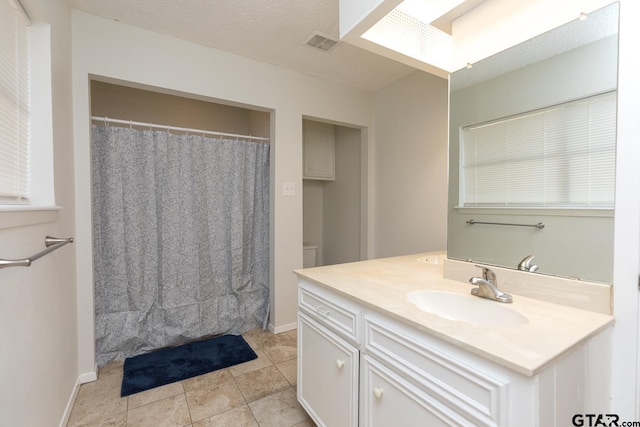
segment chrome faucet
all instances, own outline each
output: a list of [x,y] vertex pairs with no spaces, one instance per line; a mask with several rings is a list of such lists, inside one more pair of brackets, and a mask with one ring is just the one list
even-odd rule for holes
[[486,267],[477,265],[475,266],[482,269],[482,277],[473,277],[468,281],[472,284],[478,287],[471,289],[471,294],[477,296],[493,300],[504,303],[512,303],[512,296],[503,292],[498,289],[495,273]]
[[529,255],[523,259],[517,266],[518,270],[531,272],[535,272],[538,268],[538,266],[536,265],[531,265],[532,260],[536,256],[532,255]]

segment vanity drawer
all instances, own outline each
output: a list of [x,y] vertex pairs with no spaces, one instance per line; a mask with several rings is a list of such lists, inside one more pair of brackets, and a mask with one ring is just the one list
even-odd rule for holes
[[481,372],[430,346],[427,338],[409,333],[401,327],[395,328],[388,318],[381,321],[367,314],[364,318],[364,352],[382,361],[415,385],[440,401],[456,412],[462,414],[477,426],[498,426],[505,424],[508,405],[508,383]]
[[343,299],[324,292],[317,287],[308,283],[303,282],[299,284],[298,299],[299,309],[314,317],[316,320],[355,343],[360,343],[360,310],[356,307]]

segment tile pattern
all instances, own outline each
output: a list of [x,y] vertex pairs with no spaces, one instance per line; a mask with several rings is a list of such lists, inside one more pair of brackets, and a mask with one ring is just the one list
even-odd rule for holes
[[138,427],[161,427],[165,426],[186,427],[270,427],[315,427],[313,423],[297,401],[296,394],[297,379],[296,364],[296,330],[276,335],[268,331],[254,329],[242,335],[258,355],[257,359],[228,368],[124,397],[119,396],[123,372],[123,361],[115,361],[100,369],[97,381],[81,385],[67,427],[95,426]]

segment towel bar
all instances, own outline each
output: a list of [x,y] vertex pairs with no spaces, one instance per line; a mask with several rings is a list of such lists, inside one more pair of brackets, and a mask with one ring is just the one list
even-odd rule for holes
[[484,222],[476,221],[473,219],[469,220],[467,220],[466,223],[472,225],[476,224],[497,225],[511,226],[530,227],[541,229],[545,227],[545,223],[529,224],[505,223],[493,222]]
[[0,269],[4,268],[15,267],[29,267],[32,262],[53,251],[63,246],[68,243],[73,243],[73,238],[57,238],[49,236],[45,236],[45,243],[46,249],[28,258],[18,260],[14,260],[0,259]]

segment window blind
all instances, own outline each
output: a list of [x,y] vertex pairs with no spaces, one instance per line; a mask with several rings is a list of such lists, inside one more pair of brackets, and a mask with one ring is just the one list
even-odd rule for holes
[[26,203],[28,196],[28,183],[29,99],[28,36],[27,28],[29,23],[28,18],[17,1],[0,0],[0,203],[7,204]]
[[462,148],[462,205],[470,207],[483,207],[519,206],[563,208],[590,207],[613,207],[615,175],[616,111],[616,92],[603,94],[476,126],[470,126],[461,130]]

